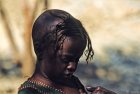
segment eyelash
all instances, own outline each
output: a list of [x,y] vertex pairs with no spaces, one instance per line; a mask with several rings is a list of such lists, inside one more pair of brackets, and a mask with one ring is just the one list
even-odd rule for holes
[[69,63],[70,61],[74,62],[73,61],[76,63],[80,62],[79,61],[79,58],[74,60],[70,60],[66,58],[62,58],[62,61],[65,63]]

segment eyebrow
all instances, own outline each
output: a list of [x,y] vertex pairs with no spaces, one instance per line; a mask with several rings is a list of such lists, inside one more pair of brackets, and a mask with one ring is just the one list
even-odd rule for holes
[[80,58],[82,56],[78,55],[68,54],[61,54],[62,58],[64,55],[64,57],[73,58],[77,59],[75,58]]
[[60,51],[58,51],[58,55],[66,57],[71,57],[71,58],[75,57],[76,58],[80,58],[83,54],[82,53],[74,55],[75,54],[67,53],[63,53]]

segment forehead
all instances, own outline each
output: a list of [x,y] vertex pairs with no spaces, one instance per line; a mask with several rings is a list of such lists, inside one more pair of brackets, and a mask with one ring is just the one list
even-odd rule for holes
[[85,48],[86,44],[81,38],[77,37],[66,37],[66,38],[63,43],[63,47],[61,51],[61,53],[65,55],[66,54],[80,55],[82,54]]

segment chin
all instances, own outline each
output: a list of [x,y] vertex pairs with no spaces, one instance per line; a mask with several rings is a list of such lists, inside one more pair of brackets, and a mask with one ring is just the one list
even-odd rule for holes
[[71,79],[72,75],[67,75],[63,77],[65,78],[63,79]]
[[66,76],[62,77],[58,79],[55,80],[55,83],[61,85],[72,87],[75,85],[73,81],[71,76]]

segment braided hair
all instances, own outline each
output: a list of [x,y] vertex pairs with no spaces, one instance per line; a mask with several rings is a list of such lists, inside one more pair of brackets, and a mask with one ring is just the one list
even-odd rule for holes
[[66,37],[74,37],[72,36],[80,37],[84,42],[86,46],[84,53],[86,57],[86,61],[87,63],[93,58],[94,52],[92,46],[91,41],[88,34],[83,26],[79,20],[75,18],[70,14],[65,11],[56,9],[50,9],[52,10],[47,10],[40,15],[34,23],[32,31],[32,36],[34,48],[35,52],[37,56],[37,59],[40,60],[42,59],[43,51],[45,49],[47,49],[47,47],[52,46],[52,47],[54,50],[54,56],[58,50],[63,48],[63,43]]

